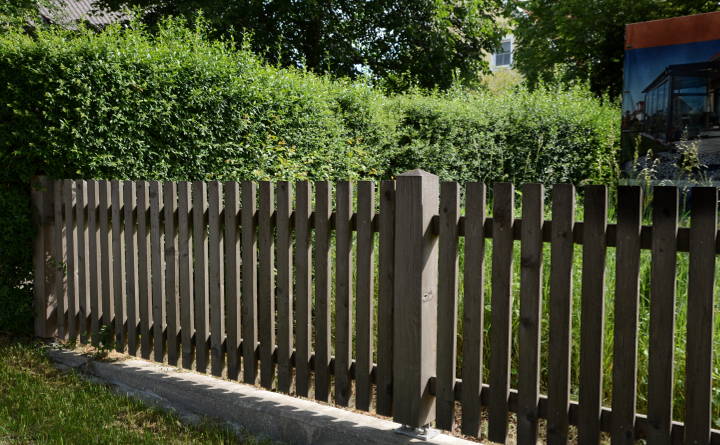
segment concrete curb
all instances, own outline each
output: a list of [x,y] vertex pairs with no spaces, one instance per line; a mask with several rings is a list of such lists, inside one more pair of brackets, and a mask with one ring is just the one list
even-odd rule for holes
[[64,350],[49,350],[50,358],[61,368],[74,368],[92,379],[114,386],[117,390],[163,408],[177,412],[182,417],[191,421],[204,417],[216,419],[240,430],[289,444],[304,445],[345,444],[364,444],[373,445],[421,443],[444,445],[477,445],[477,443],[441,434],[427,441],[423,441],[396,434],[394,430],[400,426],[394,422],[256,388],[252,386],[136,359],[113,362],[95,361],[75,352]]

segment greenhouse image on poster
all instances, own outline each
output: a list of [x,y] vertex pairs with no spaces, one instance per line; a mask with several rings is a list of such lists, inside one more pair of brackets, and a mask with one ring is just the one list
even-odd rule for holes
[[672,150],[682,141],[697,141],[699,154],[720,152],[720,12],[709,13],[627,25],[626,32],[623,98],[622,142],[624,158],[630,153],[651,149],[656,152]]

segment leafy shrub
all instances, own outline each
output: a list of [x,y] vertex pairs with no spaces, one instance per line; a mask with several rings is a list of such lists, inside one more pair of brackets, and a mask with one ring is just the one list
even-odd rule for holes
[[38,173],[57,178],[99,178],[179,180],[345,179],[390,177],[404,170],[423,168],[446,179],[496,181],[604,181],[612,176],[618,112],[615,107],[598,102],[580,88],[507,92],[503,94],[456,92],[441,95],[417,92],[388,98],[362,81],[332,80],[295,69],[281,69],[263,64],[245,48],[234,48],[231,42],[210,41],[202,28],[190,29],[181,21],[171,19],[152,35],[138,24],[126,29],[111,27],[101,33],[44,28],[30,36],[19,30],[0,33],[0,163],[9,167],[0,172],[0,330],[29,328],[31,317],[31,239],[29,178]]

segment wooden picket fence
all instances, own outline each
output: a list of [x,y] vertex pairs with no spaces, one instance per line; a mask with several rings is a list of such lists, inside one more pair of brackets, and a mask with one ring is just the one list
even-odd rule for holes
[[[673,187],[653,188],[652,226],[642,226],[642,193],[636,186],[618,188],[616,225],[608,223],[608,190],[603,186],[584,187],[584,222],[575,221],[575,188],[569,184],[552,187],[552,221],[545,221],[545,190],[539,183],[522,186],[522,215],[515,216],[515,190],[511,184],[494,184],[491,217],[486,206],[486,186],[471,182],[464,187],[464,216],[461,211],[461,186],[417,170],[382,183],[377,191],[373,182],[252,183],[62,180],[35,177],[32,193],[38,231],[35,242],[36,335],[112,345],[119,351],[249,383],[273,389],[387,415],[406,426],[451,429],[456,421],[464,434],[480,437],[482,420],[487,412],[487,438],[498,443],[507,441],[510,411],[516,413],[518,444],[534,444],[540,434],[551,444],[567,443],[570,425],[575,425],[580,444],[597,444],[605,431],[616,445],[645,437],[649,444],[720,444],[720,432],[711,428],[713,292],[716,255],[718,251],[716,188],[693,188],[690,228],[678,227],[679,191]],[[689,252],[689,275],[684,424],[673,419],[673,365],[677,252]],[[652,253],[647,414],[636,414],[636,386],[640,256],[644,248]],[[615,247],[616,268],[612,407],[602,406],[602,375],[606,252]],[[582,244],[581,323],[578,402],[570,399],[573,250]],[[521,247],[518,338],[519,348],[518,388],[511,388],[513,246],[519,240]],[[549,314],[542,313],[543,243],[551,243]],[[549,316],[548,362],[540,363],[541,320]],[[463,273],[462,350],[458,350],[458,274]],[[483,351],[485,295],[491,299],[489,351]],[[483,263],[492,262],[491,289],[484,289]],[[547,394],[540,394],[540,366],[548,368]],[[483,373],[484,354],[489,352],[489,376]],[[486,238],[492,241],[491,258],[485,258]],[[539,431],[538,419],[546,419],[544,431]],[[463,271],[457,260],[463,250]]]

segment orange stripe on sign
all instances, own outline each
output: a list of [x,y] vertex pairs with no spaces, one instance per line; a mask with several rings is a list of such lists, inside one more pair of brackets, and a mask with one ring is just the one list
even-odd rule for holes
[[633,49],[691,43],[714,40],[720,40],[720,11],[702,14],[643,22],[626,25],[626,42],[625,49]]

